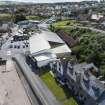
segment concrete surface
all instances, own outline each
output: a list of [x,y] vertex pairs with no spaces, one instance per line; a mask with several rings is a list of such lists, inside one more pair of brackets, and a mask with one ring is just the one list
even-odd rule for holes
[[14,64],[12,60],[8,60],[6,65],[4,65],[0,66],[0,105],[31,105],[29,100],[25,92],[24,87],[23,87],[16,71]]

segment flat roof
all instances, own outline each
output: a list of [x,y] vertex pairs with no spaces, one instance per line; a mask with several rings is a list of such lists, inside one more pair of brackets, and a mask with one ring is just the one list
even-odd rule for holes
[[38,23],[41,21],[35,20],[29,20],[29,22]]
[[42,28],[47,29],[48,29],[48,27],[49,25],[45,23],[40,23],[42,24],[38,24],[38,27],[44,29]]
[[33,54],[41,51],[46,50],[51,48],[49,44],[44,38],[39,35],[32,35],[34,36],[30,37],[29,42],[30,40],[30,53]]
[[[30,38],[30,53],[34,55],[40,54],[46,52],[48,52],[56,54],[64,54],[71,53],[71,49],[66,44],[57,34],[50,31],[42,31],[41,33],[37,33]],[[50,43],[48,42],[52,42],[60,44],[63,44],[58,46],[59,47],[51,48],[51,47]]]
[[50,31],[41,31],[43,32],[39,34],[42,36],[48,41],[60,43],[65,43],[57,34]]
[[52,53],[48,54],[43,54],[33,57],[38,61],[43,61],[56,58],[56,55]]
[[53,53],[59,54],[64,53],[64,54],[67,53],[71,53],[71,51],[69,47],[65,44],[64,45],[51,49]]

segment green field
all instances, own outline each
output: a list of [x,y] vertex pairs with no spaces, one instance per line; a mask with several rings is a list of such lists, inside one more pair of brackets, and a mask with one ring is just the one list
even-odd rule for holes
[[2,1],[0,1],[0,5],[5,5],[6,3]]
[[60,21],[56,23],[55,23],[52,25],[56,28],[63,28],[67,26],[73,26],[74,24],[77,25],[81,25],[78,21],[74,20],[63,20],[65,21]]
[[34,16],[30,15],[32,16],[27,16],[26,19],[31,20],[43,20],[45,18],[38,16]]
[[0,14],[0,20],[3,21],[10,21],[12,19],[12,15],[8,13],[4,13]]
[[68,89],[65,88],[60,86],[52,76],[49,72],[47,72],[45,73],[40,76],[41,78],[48,87],[52,92],[56,98],[58,100],[64,105],[78,105],[75,100],[74,100],[72,96],[70,96],[70,94],[68,90]]

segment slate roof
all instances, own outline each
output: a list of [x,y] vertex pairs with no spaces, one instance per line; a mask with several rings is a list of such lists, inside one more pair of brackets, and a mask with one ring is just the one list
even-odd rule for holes
[[[81,88],[92,98],[93,98],[94,101],[98,101],[99,103],[103,103],[104,100],[105,102],[105,88],[104,84],[101,83],[100,80],[99,80],[93,75],[89,72],[89,69],[92,65],[94,68],[94,65],[93,64],[89,64],[89,65],[85,63],[81,64],[79,64],[73,65],[73,74],[69,71],[71,70],[67,70],[67,75],[73,80],[75,81],[73,82],[77,82],[77,78],[78,74],[80,74],[78,78],[79,81],[80,79]],[[101,105],[105,105],[103,104],[98,104]]]
[[77,43],[77,41],[75,40],[69,35],[62,30],[58,30],[57,33],[60,38],[67,44],[70,48],[75,46]]
[[32,35],[34,36],[30,37],[30,53],[33,54],[37,53],[38,52],[50,49],[51,47],[47,41],[42,37],[38,35]]

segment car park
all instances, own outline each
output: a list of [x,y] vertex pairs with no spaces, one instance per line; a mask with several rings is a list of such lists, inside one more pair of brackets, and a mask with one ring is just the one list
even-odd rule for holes
[[19,36],[15,35],[14,37],[13,35],[13,40],[16,41],[22,41],[30,39],[29,38],[29,36]]

